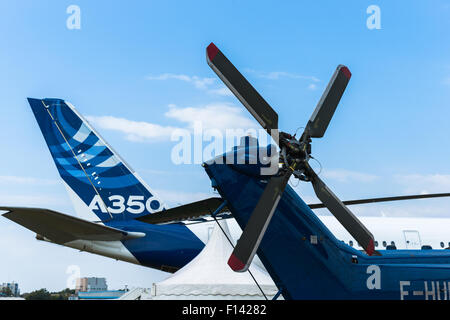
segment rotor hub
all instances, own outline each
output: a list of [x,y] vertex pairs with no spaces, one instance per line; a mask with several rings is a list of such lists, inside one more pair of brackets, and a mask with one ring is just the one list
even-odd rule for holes
[[305,181],[310,181],[306,173],[307,171],[308,162],[311,157],[311,140],[309,137],[305,139],[298,140],[293,136],[284,132],[280,132],[280,141],[279,145],[281,150],[280,161],[281,166],[280,167],[280,174],[284,174],[287,170],[291,170],[294,176],[299,179]]

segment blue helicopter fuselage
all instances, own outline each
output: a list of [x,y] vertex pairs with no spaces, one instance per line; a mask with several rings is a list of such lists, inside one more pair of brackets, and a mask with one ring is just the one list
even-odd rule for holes
[[[257,254],[282,293],[285,299],[424,299],[450,300],[450,250],[380,250],[381,256],[370,256],[347,245],[335,237],[291,187],[287,186],[258,249]],[[228,207],[243,230],[267,183],[267,177],[256,174],[259,164],[223,164],[212,161],[204,164],[204,168],[211,179],[214,187],[227,202]],[[234,153],[240,153],[235,148]]]

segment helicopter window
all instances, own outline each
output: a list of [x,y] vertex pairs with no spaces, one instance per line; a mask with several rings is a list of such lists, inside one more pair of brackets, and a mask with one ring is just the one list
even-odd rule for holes
[[387,245],[386,241],[383,241],[382,245],[384,246],[382,247],[386,247]]

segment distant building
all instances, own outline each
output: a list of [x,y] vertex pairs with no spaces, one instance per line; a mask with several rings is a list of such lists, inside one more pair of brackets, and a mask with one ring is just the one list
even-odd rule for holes
[[104,291],[108,291],[107,290],[106,278],[89,277],[85,277],[83,278],[78,278],[76,281],[76,292]]
[[20,292],[19,285],[17,283],[13,282],[9,283],[4,283],[0,285],[0,292],[5,288],[9,288],[11,291],[13,296],[16,297],[20,296]]

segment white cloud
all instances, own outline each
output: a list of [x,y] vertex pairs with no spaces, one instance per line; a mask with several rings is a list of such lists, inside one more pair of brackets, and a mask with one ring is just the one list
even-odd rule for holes
[[[188,83],[192,83],[196,87],[200,89],[205,89],[209,86],[215,83],[217,79],[215,78],[192,76],[181,74],[164,73],[159,75],[152,75],[146,76],[146,80],[154,80],[158,81],[171,80],[176,80],[183,81]],[[272,80],[277,80],[282,78],[301,79],[310,80],[314,82],[318,82],[321,80],[316,77],[281,71],[264,72],[246,68],[245,71],[253,74],[257,77]]]
[[214,103],[201,107],[194,107],[180,108],[174,105],[169,105],[169,111],[164,114],[168,117],[187,124],[188,128],[193,128],[195,123],[199,121],[202,123],[203,129],[217,129],[223,131],[227,129],[239,129],[258,128],[257,123],[245,115],[243,108],[239,108],[229,104],[221,103]]
[[348,170],[342,169],[337,169],[335,170],[324,170],[322,174],[321,174],[324,178],[329,179],[336,180],[340,182],[350,182],[354,181],[359,182],[372,182],[378,179],[379,177],[375,175]]
[[268,72],[257,71],[252,69],[245,69],[245,71],[251,73],[255,74],[256,77],[261,78],[272,80],[277,80],[282,78],[301,79],[310,80],[314,82],[318,82],[321,80],[317,78],[318,77],[302,75],[293,73],[285,72],[282,71]]
[[176,130],[182,129],[192,132],[195,124],[201,122],[203,130],[217,129],[224,133],[228,129],[255,129],[259,128],[255,121],[251,120],[244,112],[243,108],[239,108],[229,104],[223,103],[213,103],[203,106],[182,108],[175,105],[169,105],[169,109],[165,114],[166,117],[180,122],[180,126],[164,126],[142,121],[136,121],[118,117],[110,116],[87,116],[88,121],[94,125],[102,129],[117,131],[123,133],[128,141],[137,142],[146,142],[165,141],[170,140],[172,133]]
[[[210,88],[215,84],[217,79],[215,78],[192,76],[181,74],[164,73],[159,75],[150,75],[145,78],[148,80],[159,81],[172,80],[176,80],[185,82],[194,85],[197,89],[206,90],[208,93],[221,96],[233,96],[233,94],[227,87],[223,86],[216,88]],[[247,72],[254,74],[256,77],[266,79],[273,80],[277,80],[282,78],[295,79],[302,79],[311,81],[312,83],[308,85],[307,90],[313,90],[317,89],[317,85],[314,83],[320,82],[319,78],[312,76],[308,76],[292,73],[281,71],[267,72],[263,72],[250,69],[243,69]]]
[[176,127],[167,126],[163,126],[142,121],[136,121],[110,116],[87,116],[88,121],[103,129],[118,131],[124,133],[127,140],[134,142],[157,141],[165,140],[169,139],[173,131],[177,129]]
[[411,174],[409,175],[398,175],[394,176],[395,181],[403,186],[405,193],[418,193],[422,194],[433,193],[439,193],[450,192],[450,174],[430,174],[426,175],[420,174]]
[[310,90],[316,90],[317,89],[317,85],[313,83],[307,86],[309,87],[306,87]]
[[209,93],[214,95],[225,96],[233,96],[233,94],[228,88],[223,85],[217,88],[212,88],[216,83],[217,78],[202,77],[194,76],[190,76],[183,74],[179,74],[165,73],[160,75],[154,76],[147,76],[146,79],[149,80],[161,81],[168,80],[177,80],[192,84],[198,89],[205,90]]
[[223,87],[216,89],[209,90],[208,92],[214,94],[222,96],[233,96],[233,94],[227,87],[223,86]]
[[316,90],[317,88],[317,84],[315,84],[321,81],[317,77],[298,74],[281,71],[267,72],[258,71],[250,69],[245,69],[245,71],[254,74],[256,77],[264,79],[274,80],[278,80],[283,78],[292,79],[300,79],[307,80],[312,82],[307,87],[308,90]]
[[183,74],[174,74],[166,73],[156,76],[147,76],[146,79],[149,80],[165,80],[174,79],[189,82],[191,81],[191,77]]
[[194,76],[192,79],[192,81],[197,89],[205,89],[209,86],[213,84],[215,81],[215,79],[213,78],[199,78]]
[[196,88],[201,89],[206,89],[206,88],[214,83],[216,79],[214,78],[203,77],[194,76],[190,76],[182,74],[177,74],[165,73],[160,75],[154,76],[147,76],[146,79],[149,80],[161,80],[159,81],[168,80],[172,80],[170,79],[178,80],[186,82],[193,84]]

